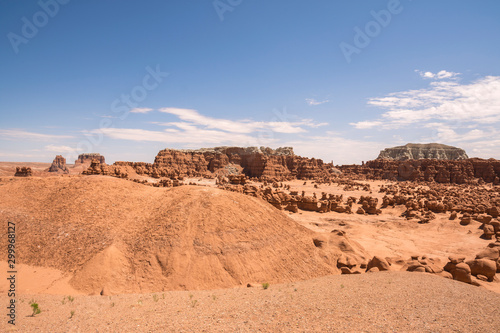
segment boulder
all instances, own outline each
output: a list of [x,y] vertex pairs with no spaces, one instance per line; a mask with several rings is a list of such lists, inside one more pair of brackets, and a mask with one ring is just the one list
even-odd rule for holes
[[471,260],[466,262],[466,264],[470,267],[470,271],[472,275],[476,276],[479,275],[483,275],[487,277],[490,282],[492,281],[495,276],[497,268],[496,265],[495,261],[494,261],[487,259],[474,259],[476,260]]
[[390,266],[386,259],[382,258],[378,256],[374,256],[369,262],[367,266],[366,271],[370,271],[371,269],[375,267],[376,268],[380,271],[386,271],[390,270]]

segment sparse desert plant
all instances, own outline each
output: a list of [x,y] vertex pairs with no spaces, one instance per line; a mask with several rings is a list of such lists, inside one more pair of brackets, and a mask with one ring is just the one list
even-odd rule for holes
[[215,301],[217,298],[215,295],[212,295],[212,299]]
[[30,316],[34,317],[36,315],[41,313],[41,309],[39,307],[38,303],[36,303],[33,299],[30,303],[30,305],[32,309],[32,315]]
[[267,283],[262,283],[262,286],[264,290],[268,289],[270,285],[268,284],[270,283],[265,282]]
[[165,293],[162,293],[162,299],[165,299]]
[[74,300],[74,297],[70,296],[67,296],[67,299],[71,302],[75,301]]
[[112,302],[111,305],[111,307],[114,307],[115,306],[115,302]]
[[190,299],[192,299],[194,295],[193,294],[189,294]]
[[339,286],[342,288],[344,288],[344,285],[342,284]]
[[74,316],[75,312],[73,309],[70,313],[70,318],[69,316],[70,319]]
[[196,300],[192,300],[191,303],[191,307],[193,307],[194,308],[197,304],[197,300],[195,299]]
[[156,302],[158,302],[159,298],[158,295],[154,294],[153,296],[153,300]]

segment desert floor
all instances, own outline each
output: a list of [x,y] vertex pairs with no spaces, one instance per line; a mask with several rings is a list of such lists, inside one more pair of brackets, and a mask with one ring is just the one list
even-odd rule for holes
[[[174,291],[146,294],[137,294],[106,296],[74,296],[74,300],[70,301],[62,295],[23,294],[19,299],[18,316],[16,328],[8,327],[4,319],[0,325],[1,331],[37,332],[253,332],[290,331],[307,332],[497,332],[500,325],[499,307],[500,295],[485,289],[423,273],[393,272],[382,272],[357,275],[336,275],[292,283],[272,285],[266,290],[259,286],[205,291]],[[41,307],[43,313],[31,318],[28,302],[34,299]],[[7,300],[3,294],[0,298],[3,305]]]
[[[228,289],[173,291],[105,296],[85,294],[74,289],[69,283],[70,276],[54,268],[30,266],[19,264],[16,327],[7,324],[8,285],[6,279],[0,280],[0,302],[5,313],[0,323],[0,331],[37,332],[214,332],[279,331],[316,332],[320,331],[393,332],[500,332],[500,284],[498,280],[477,287],[425,273],[400,272],[396,266],[393,271],[355,275],[330,275],[301,281],[271,284],[267,290],[257,283],[249,287],[245,285]],[[449,221],[447,214],[440,214],[430,224],[422,224],[400,217],[404,207],[384,209],[381,215],[369,215],[304,212],[295,213],[283,212],[299,224],[315,232],[328,233],[335,229],[345,231],[347,236],[361,245],[367,253],[384,257],[409,259],[413,255],[424,255],[440,259],[444,265],[449,255],[461,255],[471,259],[491,242],[480,238],[479,222],[462,227],[457,221]],[[378,187],[388,182],[370,181],[372,193],[365,191],[343,191],[341,186],[320,185],[317,189],[310,182],[294,181],[287,183],[291,189],[321,196],[321,192],[358,196],[369,195],[382,199],[383,193],[378,193]],[[30,301],[37,301],[42,311],[39,315],[31,317]],[[185,180],[209,187],[215,187],[214,180]],[[13,165],[0,165],[0,171],[10,172]],[[0,261],[0,271],[7,272],[6,261]],[[40,171],[47,166],[39,165]]]

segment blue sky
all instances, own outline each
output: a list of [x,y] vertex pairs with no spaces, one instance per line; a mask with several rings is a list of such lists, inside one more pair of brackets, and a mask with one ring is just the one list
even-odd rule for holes
[[293,146],[298,155],[320,158],[336,164],[355,163],[376,158],[381,149],[410,142],[437,142],[463,147],[470,156],[500,158],[500,1],[432,1],[428,0],[344,1],[185,0],[153,1],[42,0],[38,1],[2,0],[0,4],[0,161],[32,161],[49,162],[59,153],[72,162],[80,152],[99,152],[110,162],[122,160],[152,162],[157,152],[165,148],[195,148],[225,145],[248,146]]

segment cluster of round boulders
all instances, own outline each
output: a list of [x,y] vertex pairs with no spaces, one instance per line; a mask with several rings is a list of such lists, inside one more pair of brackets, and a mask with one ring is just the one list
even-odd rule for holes
[[404,270],[412,272],[425,272],[430,273],[439,274],[443,272],[443,268],[440,260],[436,258],[430,258],[425,255],[421,256],[415,255],[411,257],[411,259],[405,262],[401,270]]
[[352,204],[356,202],[356,198],[350,197],[344,202],[344,195],[327,194],[326,192],[322,192],[321,197],[318,197],[315,192],[311,195],[306,195],[305,191],[300,192],[287,190],[290,186],[279,186],[279,188],[274,188],[263,184],[259,186],[246,184],[244,186],[238,185],[223,184],[225,185],[219,185],[219,188],[235,192],[243,193],[249,195],[261,198],[269,203],[278,209],[294,212],[298,212],[298,210],[310,211],[323,213],[330,212],[347,213],[352,214]]
[[397,270],[399,265],[401,271],[429,273],[438,275],[443,277],[478,286],[483,282],[487,282],[500,281],[495,274],[500,273],[500,242],[498,242],[488,244],[488,247],[476,255],[475,259],[468,260],[463,256],[450,256],[447,263],[444,266],[440,259],[436,258],[432,258],[425,255],[414,255],[408,260],[401,258],[385,258],[378,256],[374,256],[368,263],[365,270],[367,273],[392,270]]
[[445,265],[444,270],[450,273],[454,279],[463,282],[478,285],[478,280],[483,281],[492,282],[496,280],[496,274],[500,272],[500,241],[488,244],[488,247],[476,255],[475,259],[469,260],[466,261],[466,257],[452,256],[449,257],[449,262]]
[[83,175],[107,175],[120,178],[128,178],[128,173],[124,171],[121,167],[117,166],[109,166],[102,162],[98,159],[93,159],[90,165],[87,169],[82,172]]
[[472,284],[472,280],[471,269],[465,262],[465,257],[453,256],[449,256],[449,262],[444,266],[444,270],[450,273],[453,279],[462,282]]
[[449,213],[449,220],[459,220],[460,224],[465,226],[470,224],[474,221],[480,222],[484,226],[480,227],[485,231],[484,238],[491,239],[497,235],[499,223],[497,219],[500,214],[500,187],[496,186],[486,186],[454,185],[454,186],[431,183],[421,184],[413,182],[380,186],[379,193],[385,193],[382,202],[381,209],[403,205],[406,207],[406,211],[401,215],[409,219],[418,219],[422,222],[428,222],[435,218],[435,214],[440,214]]
[[378,203],[378,199],[373,197],[367,196],[361,196],[358,202],[361,206],[358,209],[356,213],[359,214],[365,214],[376,215],[381,214],[381,210],[377,208]]

